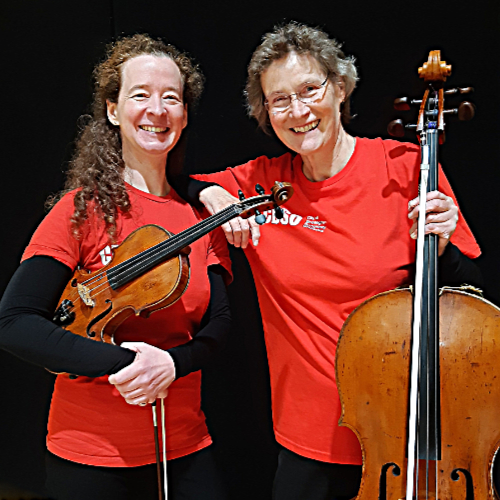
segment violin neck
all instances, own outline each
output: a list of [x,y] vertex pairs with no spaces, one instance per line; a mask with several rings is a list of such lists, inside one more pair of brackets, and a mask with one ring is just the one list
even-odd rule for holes
[[163,261],[171,259],[179,254],[181,250],[223,224],[237,216],[241,213],[236,204],[233,204],[219,212],[203,220],[191,227],[144,251],[119,264],[108,269],[107,275],[110,286],[115,290],[132,280],[142,275]]

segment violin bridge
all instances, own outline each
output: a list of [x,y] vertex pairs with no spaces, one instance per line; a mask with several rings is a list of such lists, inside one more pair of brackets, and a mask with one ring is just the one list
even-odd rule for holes
[[90,307],[94,307],[95,303],[94,302],[90,296],[90,292],[88,288],[84,285],[80,284],[77,284],[77,289],[80,297],[85,304],[86,305]]

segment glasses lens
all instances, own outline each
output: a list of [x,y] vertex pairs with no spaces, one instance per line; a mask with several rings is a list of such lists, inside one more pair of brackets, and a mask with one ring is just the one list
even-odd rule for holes
[[297,96],[301,101],[305,103],[309,103],[320,97],[320,93],[323,88],[322,84],[307,83],[309,84],[304,85],[300,91]]
[[281,112],[287,109],[291,104],[292,95],[295,95],[297,99],[306,104],[313,102],[322,97],[322,93],[326,85],[328,78],[322,83],[304,83],[298,92],[290,95],[277,93],[278,94],[272,94],[266,101],[266,108],[271,112]]
[[282,111],[289,107],[291,100],[290,96],[285,94],[276,94],[271,96],[268,100],[268,107],[270,111]]

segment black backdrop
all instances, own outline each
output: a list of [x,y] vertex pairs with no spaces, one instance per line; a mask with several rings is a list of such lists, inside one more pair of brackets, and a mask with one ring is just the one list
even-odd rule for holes
[[[420,96],[423,87],[415,72],[431,49],[441,49],[444,61],[453,65],[452,85],[472,85],[477,89],[471,99],[477,106],[476,119],[467,123],[450,122],[441,158],[467,219],[484,251],[479,263],[486,278],[486,297],[500,304],[498,231],[500,164],[498,37],[500,33],[500,12],[498,0],[455,1],[438,0],[428,5],[413,2],[259,1],[188,0],[171,2],[157,0],[15,1],[3,4],[0,21],[2,50],[2,180],[0,184],[3,219],[0,292],[4,290],[35,227],[43,217],[45,197],[61,189],[64,170],[72,153],[78,115],[87,112],[91,96],[91,69],[113,36],[141,32],[163,37],[193,55],[201,65],[207,78],[206,90],[196,114],[190,114],[189,137],[185,167],[186,172],[210,172],[265,154],[271,156],[283,153],[283,148],[274,138],[263,135],[245,115],[242,95],[249,56],[264,33],[277,23],[293,19],[321,26],[344,43],[344,50],[357,58],[361,79],[353,98],[354,111],[358,116],[347,129],[356,136],[387,137],[386,124],[398,114],[392,109],[392,100],[400,95]],[[268,376],[259,314],[250,273],[242,252],[232,251],[236,279],[230,290],[235,316],[234,332],[216,366],[205,374],[204,402],[209,423],[234,499],[268,499],[276,455],[270,418]],[[43,462],[45,427],[53,377],[41,368],[31,366],[1,351],[0,483],[8,483],[43,495]]]

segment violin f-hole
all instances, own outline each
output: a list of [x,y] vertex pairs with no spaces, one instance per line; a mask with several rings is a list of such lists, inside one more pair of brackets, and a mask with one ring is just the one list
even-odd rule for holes
[[[89,322],[89,323],[86,329],[87,336],[90,338],[94,338],[96,336],[96,332],[92,330],[92,327],[107,315],[113,308],[113,304],[111,300],[109,299],[108,299],[104,302],[110,304],[108,308],[102,312]],[[104,341],[103,337],[101,340]]]

